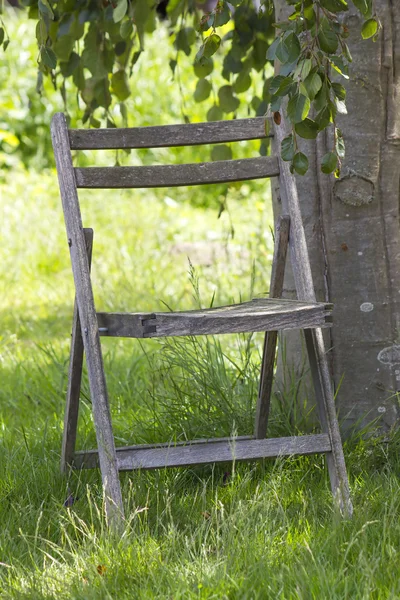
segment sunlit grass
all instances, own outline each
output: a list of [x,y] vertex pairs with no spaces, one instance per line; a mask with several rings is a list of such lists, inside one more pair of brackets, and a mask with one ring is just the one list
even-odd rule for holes
[[[73,286],[54,172],[38,175],[21,171],[13,174],[2,188],[1,330],[0,545],[0,587],[3,598],[396,598],[400,593],[397,574],[399,538],[398,438],[352,442],[346,451],[356,515],[352,522],[341,522],[333,511],[328,479],[322,457],[306,457],[254,465],[235,464],[233,471],[223,466],[121,475],[127,518],[126,531],[121,539],[113,539],[106,531],[102,508],[102,491],[98,471],[72,474],[66,479],[59,474],[60,447],[66,380]],[[96,193],[82,202],[85,223],[95,228],[93,271],[98,307],[137,310],[190,307],[246,298],[265,290],[273,241],[269,229],[270,216],[255,189],[246,185],[230,191],[229,208],[218,220],[216,208],[200,209],[159,194],[114,195],[110,220],[109,197]],[[258,335],[224,337],[221,345],[215,340],[148,342],[105,340],[104,352],[117,444],[178,439],[196,436],[251,432],[262,338]],[[95,443],[88,386],[84,376],[78,446],[87,448]],[[289,432],[291,398],[284,407],[275,403],[270,430],[281,435]],[[63,506],[69,493],[78,499],[69,509]],[[192,255],[192,268],[186,257]]]
[[[74,290],[55,172],[24,171],[13,157],[13,170],[4,170],[0,196],[0,597],[6,599],[123,599],[140,598],[191,599],[399,599],[400,492],[399,436],[393,433],[386,438],[353,438],[345,448],[354,505],[353,521],[341,521],[334,511],[323,457],[309,457],[242,464],[121,475],[127,520],[124,535],[116,540],[105,528],[101,482],[98,471],[60,475],[59,465]],[[190,308],[247,299],[268,289],[272,244],[269,189],[263,183],[245,184],[214,190],[185,190],[149,192],[87,192],[82,195],[83,224],[94,228],[93,280],[97,310],[147,311]],[[103,348],[117,444],[176,440],[199,436],[251,433],[262,342],[261,334],[207,339],[164,341],[104,340]],[[163,61],[150,47],[147,61],[154,78],[145,78],[146,64],[139,65],[130,125],[180,121],[182,100],[174,91]],[[14,81],[31,81],[34,68],[21,79],[34,43],[26,41],[30,25],[18,24],[22,53],[10,46],[8,63],[0,65],[3,82],[3,112],[6,116]],[[306,426],[293,409],[298,398],[295,392],[274,401],[270,432],[280,435]],[[78,446],[91,447],[95,443],[87,376],[83,378]],[[208,149],[132,154],[125,161],[198,161],[208,157]],[[55,94],[43,102],[42,120],[47,128],[51,112],[59,107]],[[154,80],[159,81],[171,94],[156,94]],[[190,105],[196,120],[202,119],[201,109]],[[76,499],[70,508],[63,506],[70,494]],[[257,152],[254,144],[249,150],[239,147],[238,153]],[[113,164],[115,156],[99,158]],[[93,161],[93,154],[76,160]],[[190,85],[184,101],[190,104]]]

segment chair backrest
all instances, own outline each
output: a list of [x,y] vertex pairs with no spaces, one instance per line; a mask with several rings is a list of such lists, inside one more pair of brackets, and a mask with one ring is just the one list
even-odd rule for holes
[[[224,183],[271,177],[279,174],[278,160],[274,157],[260,157],[251,159],[233,160],[224,160],[212,162],[188,164],[124,167],[98,167],[74,168],[77,188],[149,188],[187,186],[218,183]],[[262,139],[267,137],[265,118],[256,118],[194,124],[116,129],[69,130],[70,150],[131,149],[191,146]]]
[[[279,176],[283,211],[291,217],[290,242],[291,256],[298,298],[307,301],[315,301],[315,296],[308,254],[295,181],[287,162],[282,161],[279,151],[274,156],[189,164],[144,166],[73,168],[71,150],[131,149],[191,146],[243,141],[273,137],[267,130],[265,117],[189,124],[116,129],[68,130],[65,117],[61,112],[53,116],[51,129],[58,175],[76,286],[90,280],[78,198],[77,188],[149,188],[186,186],[241,181]],[[275,128],[275,144],[279,149],[286,130],[284,118],[282,124]]]

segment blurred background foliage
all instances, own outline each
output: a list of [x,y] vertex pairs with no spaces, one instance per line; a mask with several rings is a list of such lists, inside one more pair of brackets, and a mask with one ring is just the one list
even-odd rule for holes
[[[27,11],[16,11],[9,8],[5,14],[7,31],[10,42],[5,53],[0,51],[0,75],[2,83],[0,90],[0,173],[22,164],[26,167],[41,169],[54,166],[49,127],[52,115],[57,111],[67,110],[72,127],[95,125],[122,125],[121,104],[115,97],[108,109],[100,108],[89,123],[85,117],[85,105],[71,80],[66,79],[61,90],[48,78],[42,78],[38,66],[39,54],[35,33],[36,19],[27,19]],[[186,120],[195,121],[204,121],[208,119],[218,100],[218,88],[225,83],[221,73],[225,59],[222,51],[212,58],[217,68],[210,79],[210,95],[207,101],[200,102],[197,92],[199,79],[193,74],[193,62],[196,49],[192,47],[188,55],[180,51],[179,66],[172,72],[168,62],[176,59],[177,51],[167,25],[162,22],[158,25],[157,34],[146,39],[146,47],[139,60],[134,64],[132,76],[129,80],[130,95],[124,101],[124,120],[129,126],[176,123]],[[210,159],[210,151],[207,147],[181,149],[150,150],[134,153],[129,160],[135,164],[158,161],[171,162],[179,161],[196,162]],[[242,101],[234,115],[246,117],[250,113],[252,102],[262,94],[262,74],[256,72],[249,88],[240,93]],[[238,158],[259,152],[260,143],[244,146],[237,143],[234,157]],[[211,157],[215,159],[232,157],[232,148],[221,144]],[[112,161],[125,162],[129,159],[124,152],[112,157]],[[78,159],[82,162],[90,162],[94,159],[88,152]]]
[[[62,0],[19,0],[14,8],[8,5],[7,18],[13,9],[35,23],[35,29],[28,32],[37,42],[37,93],[48,93],[48,82],[61,93],[63,111],[73,126],[79,114],[82,124],[97,128],[132,125],[132,117],[144,117],[135,113],[138,98],[143,98],[143,86],[154,78],[156,96],[164,95],[167,86],[174,87],[180,100],[179,121],[194,121],[199,116],[185,96],[189,90],[195,104],[205,104],[202,119],[212,121],[247,115],[273,115],[274,123],[280,124],[283,110],[291,127],[289,135],[282,141],[281,154],[283,160],[290,162],[290,170],[304,176],[308,169],[308,157],[299,150],[298,138],[315,139],[321,131],[333,126],[334,144],[321,160],[321,171],[339,176],[345,148],[342,132],[337,124],[337,115],[346,113],[346,88],[336,80],[338,75],[346,79],[352,58],[347,42],[349,30],[342,17],[350,7],[349,0],[282,0],[292,11],[284,21],[275,22],[273,0],[268,0]],[[364,39],[377,38],[381,26],[371,0],[351,0],[364,19],[361,34]],[[145,115],[154,123],[163,119],[152,117],[166,114],[174,118],[174,111],[165,110],[152,98],[142,106],[150,108]],[[0,20],[0,47],[5,51],[15,38]],[[150,48],[161,60],[161,76],[149,67],[148,57],[144,58]],[[219,146],[211,154],[212,160],[230,159],[233,155],[229,146]],[[16,139],[8,136],[7,146],[18,145],[24,153],[29,152],[29,138],[16,144]],[[260,153],[267,154],[266,144],[261,144]],[[272,76],[272,63],[277,67],[276,76]]]

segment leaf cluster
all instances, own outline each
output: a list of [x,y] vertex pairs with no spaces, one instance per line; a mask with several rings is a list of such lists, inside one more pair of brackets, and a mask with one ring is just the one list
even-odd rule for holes
[[[285,0],[294,9],[286,21],[274,24],[272,0],[262,0],[258,9],[251,0],[218,0],[213,10],[203,15],[195,0],[169,0],[167,8],[168,23],[174,48],[174,56],[168,60],[173,77],[179,75],[179,65],[182,55],[189,57],[197,50],[193,65],[194,74],[197,79],[194,95],[195,102],[206,102],[213,94],[213,103],[207,114],[207,120],[218,120],[237,112],[241,102],[241,95],[251,89],[255,74],[261,73],[265,82],[261,95],[253,95],[248,111],[263,116],[270,109],[276,122],[280,122],[281,112],[285,107],[292,130],[282,146],[282,157],[291,163],[291,170],[303,175],[308,170],[308,159],[298,148],[298,137],[314,140],[319,133],[333,124],[335,144],[322,161],[323,172],[339,174],[344,152],[343,136],[336,124],[337,113],[346,113],[346,90],[336,79],[338,75],[347,78],[352,58],[346,42],[349,32],[342,18],[351,1],[364,18],[361,34],[363,38],[376,37],[380,24],[373,12],[372,0]],[[118,103],[123,124],[127,124],[126,99],[131,95],[130,78],[144,48],[146,35],[154,34],[158,24],[157,0],[23,0],[31,18],[37,19],[36,36],[38,44],[39,91],[44,77],[48,75],[61,92],[68,112],[65,80],[71,79],[85,105],[83,122],[99,128],[104,117],[108,127],[116,126],[111,108],[113,101]],[[213,88],[212,77],[215,66],[214,56],[223,52],[222,73],[225,83],[216,92]],[[270,78],[268,66],[274,61],[278,74]]]
[[[343,85],[335,80],[338,75],[348,80],[349,75],[349,65],[352,59],[346,40],[349,33],[341,18],[350,6],[347,0],[303,0],[299,2],[288,1],[294,8],[287,21],[274,24],[279,33],[267,53],[267,58],[276,62],[280,73],[268,81],[268,102],[275,119],[280,119],[280,112],[285,103],[288,120],[293,131],[282,142],[281,154],[283,159],[290,162],[291,170],[303,175],[308,171],[308,159],[298,148],[298,138],[315,139],[319,133],[331,125],[334,129],[334,140],[332,149],[322,158],[321,169],[326,174],[334,172],[339,177],[341,165],[345,152],[343,136],[336,124],[337,115],[347,112],[345,103],[346,91]],[[366,38],[376,36],[380,24],[372,14],[372,0],[353,0],[353,4],[360,10],[365,19],[362,29],[362,36]]]

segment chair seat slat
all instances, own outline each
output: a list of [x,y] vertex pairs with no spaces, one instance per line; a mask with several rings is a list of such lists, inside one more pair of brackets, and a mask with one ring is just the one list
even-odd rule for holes
[[214,122],[129,128],[95,129],[79,130],[73,129],[69,130],[70,145],[72,150],[99,149],[133,149],[166,147],[189,146],[260,139],[272,136],[266,132],[266,119],[262,117]]
[[154,188],[186,186],[232,182],[272,177],[280,175],[277,157],[258,157],[249,159],[233,160],[226,160],[207,163],[200,163],[177,165],[167,165],[127,167],[97,167],[75,168],[76,183],[78,188],[116,189],[120,188]]
[[136,313],[97,313],[98,324],[101,335],[112,337],[127,337],[140,338],[178,336],[207,335],[303,328],[325,327],[331,324],[329,320],[333,305],[323,303],[283,302],[278,299],[258,299],[246,303],[210,309],[179,312]]

